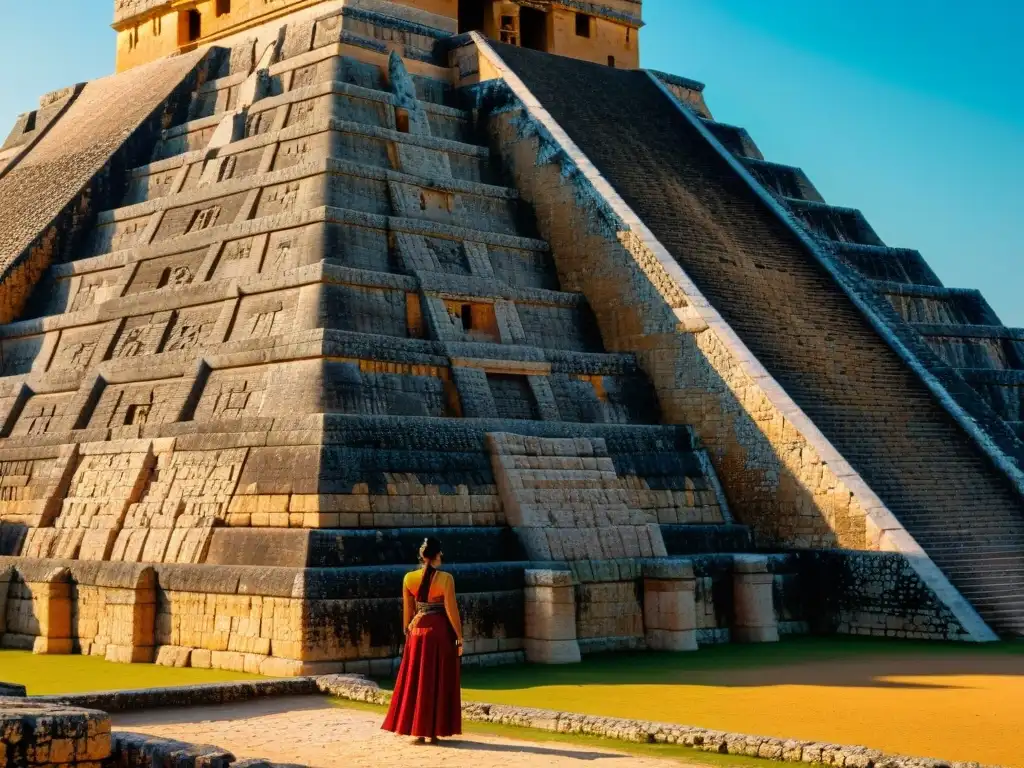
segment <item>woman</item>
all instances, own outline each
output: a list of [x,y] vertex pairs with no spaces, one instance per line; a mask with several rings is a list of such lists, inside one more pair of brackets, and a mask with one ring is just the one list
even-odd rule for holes
[[390,707],[382,729],[413,738],[416,744],[427,740],[436,745],[438,738],[461,734],[460,659],[463,647],[462,628],[455,596],[454,581],[451,575],[439,570],[442,560],[441,544],[436,538],[426,538],[420,548],[419,557],[423,567],[406,575],[403,582],[403,619],[406,636],[405,649]]

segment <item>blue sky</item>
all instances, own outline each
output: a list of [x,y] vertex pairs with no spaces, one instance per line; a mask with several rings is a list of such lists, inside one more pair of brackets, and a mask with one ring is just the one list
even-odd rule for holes
[[[918,248],[948,286],[980,288],[1006,324],[1024,326],[1021,261],[1024,253],[1024,4],[1016,0],[977,0],[973,3],[927,0],[645,0],[647,27],[641,38],[645,65],[707,82],[706,98],[717,119],[746,127],[769,160],[801,166],[830,203],[861,208],[887,244]],[[0,0],[5,19],[5,45],[0,48],[0,70],[7,74],[0,96],[0,134],[5,134],[16,114],[33,107],[40,93],[111,72],[113,65],[112,3],[108,0]]]

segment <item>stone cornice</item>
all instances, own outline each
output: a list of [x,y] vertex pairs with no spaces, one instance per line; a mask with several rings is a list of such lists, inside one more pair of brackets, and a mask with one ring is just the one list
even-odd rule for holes
[[131,20],[151,15],[159,9],[170,9],[171,4],[170,0],[114,0],[114,26],[117,27]]

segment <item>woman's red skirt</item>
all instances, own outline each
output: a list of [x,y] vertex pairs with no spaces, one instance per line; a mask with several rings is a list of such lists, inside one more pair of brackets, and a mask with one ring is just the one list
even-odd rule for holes
[[446,616],[442,613],[423,615],[408,636],[390,707],[382,728],[401,735],[427,738],[444,737],[461,734],[461,663],[455,643],[456,637]]

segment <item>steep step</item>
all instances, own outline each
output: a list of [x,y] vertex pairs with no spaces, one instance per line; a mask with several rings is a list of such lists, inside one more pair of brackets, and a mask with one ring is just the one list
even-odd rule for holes
[[669,556],[679,556],[716,553],[721,552],[749,552],[754,551],[751,529],[747,526],[727,524],[713,525],[664,525],[660,526]]
[[746,129],[736,126],[701,118],[708,129],[727,149],[738,157],[764,161],[763,156]]
[[[778,382],[901,520],[925,511],[948,518],[952,530],[975,521],[1008,519],[1022,514],[1018,491],[887,342],[823,268],[818,256],[795,233],[784,226],[770,207],[645,73],[620,71],[499,45],[498,52],[550,114],[675,258],[700,290]],[[796,200],[790,204],[817,220],[842,229],[851,240],[874,242],[851,212]],[[1024,535],[1006,533],[1006,547],[1024,552]],[[906,527],[928,551],[928,531],[916,532],[911,521]],[[995,628],[1017,631],[1016,625]]]
[[912,323],[912,327],[924,336],[937,336],[976,339],[995,339],[1017,341],[1024,341],[1024,328],[1013,328],[1005,326],[985,325]]
[[917,284],[908,285],[886,281],[873,281],[869,284],[876,292],[885,296],[908,322],[950,324],[962,323],[984,325],[999,325],[999,320],[980,292],[976,290]]
[[518,562],[526,559],[519,538],[507,527],[480,527],[315,530],[311,531],[284,529],[261,530],[222,528],[214,531],[206,564],[238,566],[260,563],[270,566],[313,568],[343,568],[363,566],[414,565],[414,554],[426,536],[434,536],[442,539],[446,561],[452,563],[479,563]]
[[867,221],[862,212],[857,209],[834,206],[824,203],[786,197],[784,201],[809,229],[823,237],[837,242],[881,247],[885,245]]
[[941,287],[941,282],[919,252],[911,249],[853,243],[837,243],[837,253],[841,259],[856,270],[868,280],[896,284],[915,285],[913,284]]
[[822,197],[802,169],[794,167],[748,157],[744,157],[743,161],[748,170],[767,188],[774,192],[784,199],[796,199],[821,203],[825,203]]

